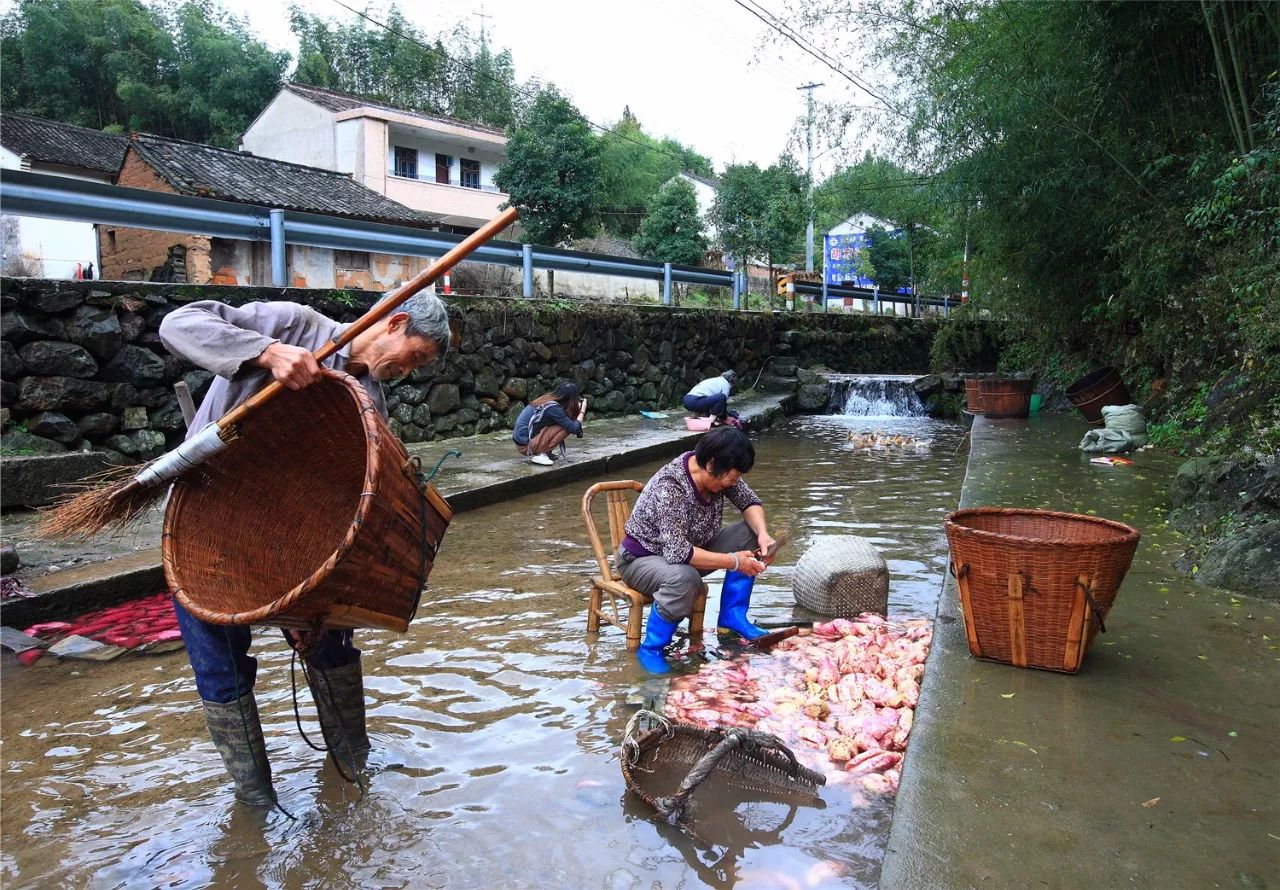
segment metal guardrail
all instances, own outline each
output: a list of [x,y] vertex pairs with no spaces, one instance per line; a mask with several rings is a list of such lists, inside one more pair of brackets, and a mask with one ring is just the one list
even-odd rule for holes
[[[286,286],[285,244],[438,258],[462,240],[463,236],[416,228],[223,201],[113,185],[25,171],[5,170],[0,176],[0,210],[8,214],[176,232],[241,240],[271,242],[273,286]],[[523,296],[533,297],[533,269],[590,273],[663,282],[663,303],[670,306],[673,283],[730,288],[736,310],[746,289],[742,273],[494,240],[474,251],[470,261],[523,268]],[[864,288],[841,288],[798,282],[796,293],[822,297],[824,311],[828,297],[848,297],[877,303],[916,303],[914,296],[881,295]],[[948,298],[920,297],[919,304],[951,308]]]

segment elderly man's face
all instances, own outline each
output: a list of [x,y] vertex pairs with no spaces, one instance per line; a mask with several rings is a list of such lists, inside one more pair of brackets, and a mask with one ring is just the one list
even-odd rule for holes
[[388,381],[404,375],[435,360],[440,355],[437,344],[421,336],[406,334],[408,318],[406,313],[396,313],[384,322],[385,327],[371,344],[366,360],[371,378],[380,381]]

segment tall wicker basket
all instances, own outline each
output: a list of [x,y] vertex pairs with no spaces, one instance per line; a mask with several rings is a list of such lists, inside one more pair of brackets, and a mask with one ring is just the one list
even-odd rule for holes
[[163,559],[166,577],[179,603],[202,620],[225,625],[266,624],[290,628],[369,627],[406,631],[453,511],[432,485],[420,482],[416,465],[383,421],[362,385],[346,374],[326,370],[325,379],[301,391],[287,393],[267,403],[244,422],[239,440],[185,476],[173,488],[163,526]]
[[1079,669],[1095,633],[1105,631],[1104,623],[1140,540],[1140,532],[1125,524],[1096,517],[1058,512],[987,507],[958,510],[946,516],[945,527],[951,550],[951,559],[962,603],[969,649],[975,657],[1026,667],[1073,673]]

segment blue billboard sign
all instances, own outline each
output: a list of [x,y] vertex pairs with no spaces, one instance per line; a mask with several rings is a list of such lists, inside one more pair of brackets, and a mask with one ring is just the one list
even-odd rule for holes
[[870,279],[860,276],[857,271],[858,261],[861,253],[869,248],[870,242],[866,233],[835,234],[824,235],[824,273],[827,284],[833,286],[849,285],[869,288],[874,286],[874,282]]

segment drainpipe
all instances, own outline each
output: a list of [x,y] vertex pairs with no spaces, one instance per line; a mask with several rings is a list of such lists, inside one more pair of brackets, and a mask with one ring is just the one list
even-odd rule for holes
[[663,304],[666,306],[672,306],[672,296],[671,292],[672,282],[672,270],[670,261],[663,264]]
[[284,211],[280,209],[271,209],[269,213],[270,229],[271,264],[272,286],[277,287],[286,287],[287,283]]

